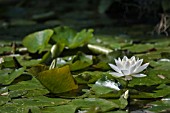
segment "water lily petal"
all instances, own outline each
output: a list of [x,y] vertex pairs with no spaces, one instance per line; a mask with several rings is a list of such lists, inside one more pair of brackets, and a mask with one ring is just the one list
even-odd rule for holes
[[143,61],[143,59],[142,59],[140,60],[139,60],[133,64],[130,68],[131,75],[132,74],[136,72],[136,71],[141,65]]
[[121,73],[111,72],[108,73],[115,77],[120,77],[125,76]]
[[135,74],[131,76],[136,77],[144,77],[148,75],[143,74]]
[[126,69],[129,69],[131,64],[130,65],[130,61],[126,61],[124,65],[125,70]]
[[122,70],[122,73],[125,75],[130,75],[130,70]]
[[109,62],[109,66],[114,70],[119,73],[122,73],[120,69],[116,66],[114,64],[110,64]]
[[128,56],[124,56],[122,60],[122,62],[125,62],[129,60],[127,57]]
[[122,61],[120,57],[119,56],[118,61],[122,63]]
[[135,72],[136,68],[136,64],[132,64],[134,65],[130,66],[130,70],[129,68],[130,74],[133,74]]
[[138,73],[142,71],[148,67],[149,63],[145,63],[144,65],[140,66],[136,69],[134,73]]
[[118,68],[121,70],[123,69],[123,66],[121,62],[115,59],[115,62]]
[[136,62],[136,67],[142,66],[141,65],[143,61],[143,59],[139,60]]
[[135,56],[133,56],[130,58],[131,62],[136,62],[136,60]]

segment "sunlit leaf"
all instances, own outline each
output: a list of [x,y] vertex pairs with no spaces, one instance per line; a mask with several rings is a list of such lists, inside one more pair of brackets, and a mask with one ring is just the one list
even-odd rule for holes
[[61,67],[65,65],[69,65],[70,66],[70,70],[73,71],[75,71],[87,68],[88,67],[93,64],[93,56],[91,55],[87,55],[81,52],[78,52],[77,55],[65,57],[63,58],[58,58],[54,60],[53,61],[50,66],[51,67]]
[[96,45],[88,44],[87,46],[92,52],[100,54],[108,54],[112,52],[113,52],[113,50],[108,48]]
[[95,94],[99,95],[106,94],[111,92],[114,93],[115,91],[119,91],[120,90],[119,87],[119,83],[115,83],[114,81],[108,79],[107,76],[103,76],[101,79],[97,80],[93,86],[92,85],[91,91],[92,89],[95,93]]

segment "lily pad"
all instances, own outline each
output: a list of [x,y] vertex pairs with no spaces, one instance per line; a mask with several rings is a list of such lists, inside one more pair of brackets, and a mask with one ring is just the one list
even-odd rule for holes
[[68,66],[63,66],[65,67],[50,69],[52,70],[43,71],[39,73],[38,74],[36,78],[49,90],[53,93],[61,93],[69,91],[75,89],[79,88],[78,87],[75,83],[75,82],[72,75],[71,75],[69,66],[67,65]]
[[100,109],[104,112],[112,109],[119,108],[119,106],[113,102],[111,101],[105,100],[107,99],[93,98],[87,98],[83,99],[75,99],[69,104],[73,105],[78,106],[76,107],[87,109],[93,107],[97,107],[102,108]]
[[59,43],[65,45],[65,46],[70,48],[71,49],[81,46],[87,43],[93,36],[93,29],[91,29],[85,30],[85,29],[77,33],[76,31],[68,27],[64,26],[65,27],[58,27],[54,28],[55,35],[51,38],[57,43]]
[[112,93],[110,92],[114,93],[114,91],[119,91],[120,89],[119,88],[119,84],[114,82],[114,81],[111,80],[106,77],[108,76],[103,76],[102,78],[97,81],[96,82],[92,87],[92,88],[90,89],[94,91],[96,95],[100,95],[110,93]]
[[75,113],[75,112],[77,108],[76,106],[72,105],[63,105],[59,106],[51,107],[47,107],[41,111],[43,111],[43,113]]
[[18,77],[25,71],[25,70],[24,66],[23,68],[21,68],[13,70],[14,71],[9,74],[7,73],[2,73],[2,76],[0,73],[0,83],[4,85],[9,85],[10,84]]
[[26,48],[27,46],[28,51],[32,53],[34,53],[38,51],[40,52],[38,53],[41,53],[47,45],[48,43],[48,42],[53,34],[53,30],[49,29],[48,29],[41,31],[30,34],[23,39],[23,44]]
[[137,53],[146,52],[154,48],[154,45],[150,44],[135,44],[137,45],[133,45],[128,47],[124,47],[123,50],[129,50],[130,52]]
[[164,112],[168,113],[170,110],[170,98],[161,98],[163,99],[153,102],[147,104],[148,106],[152,106],[146,110],[148,110],[154,112]]

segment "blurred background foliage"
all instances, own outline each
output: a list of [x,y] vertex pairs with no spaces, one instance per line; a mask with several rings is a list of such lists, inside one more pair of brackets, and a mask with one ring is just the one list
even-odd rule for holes
[[170,11],[170,1],[168,0],[110,0],[66,0],[62,1],[58,0],[50,0],[46,1],[38,0],[0,0],[0,34],[2,38],[13,39],[13,37],[22,37],[29,33],[46,28],[53,27],[59,25],[65,25],[73,27],[77,29],[88,28],[92,27],[93,28],[103,29],[106,28],[105,32],[102,33],[107,33],[107,28],[112,28],[115,26],[130,26],[136,24],[146,24],[154,26],[160,22],[161,18],[161,14],[168,14]]

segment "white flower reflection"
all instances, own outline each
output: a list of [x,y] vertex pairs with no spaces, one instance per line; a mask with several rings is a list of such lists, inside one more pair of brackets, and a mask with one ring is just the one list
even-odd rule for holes
[[112,64],[109,63],[109,66],[114,70],[116,71],[114,72],[110,72],[110,74],[116,77],[123,77],[124,75],[126,81],[127,80],[131,80],[133,75],[134,78],[135,77],[144,77],[148,75],[143,74],[139,74],[139,72],[141,72],[148,67],[149,63],[146,63],[142,65],[143,59],[142,59],[137,58],[136,60],[135,56],[133,56],[129,59],[128,60],[127,56],[124,56],[122,60],[120,58],[116,59],[115,60],[116,65]]

